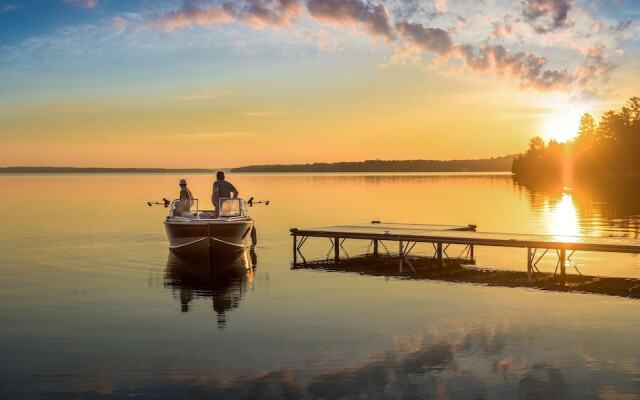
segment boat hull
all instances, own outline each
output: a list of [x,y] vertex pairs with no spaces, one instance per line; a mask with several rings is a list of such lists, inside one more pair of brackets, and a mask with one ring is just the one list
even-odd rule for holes
[[217,256],[230,255],[242,252],[252,245],[251,233],[254,227],[253,220],[249,219],[232,221],[207,221],[179,222],[165,221],[165,228],[170,245],[170,249],[178,254],[193,256]]

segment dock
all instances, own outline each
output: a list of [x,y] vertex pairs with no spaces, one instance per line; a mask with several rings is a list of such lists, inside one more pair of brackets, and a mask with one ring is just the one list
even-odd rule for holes
[[379,256],[380,244],[387,248],[386,243],[393,243],[397,246],[400,268],[406,263],[411,267],[410,256],[417,243],[430,243],[434,251],[433,259],[438,267],[444,267],[448,258],[447,249],[452,245],[464,245],[463,253],[470,259],[474,259],[474,248],[478,246],[516,248],[526,249],[527,263],[527,274],[529,281],[534,280],[536,272],[540,273],[537,264],[550,252],[557,254],[556,272],[564,279],[567,262],[576,251],[603,252],[640,254],[640,240],[627,238],[576,236],[561,236],[534,234],[479,232],[475,225],[446,225],[394,223],[373,221],[365,224],[345,225],[300,229],[291,227],[290,232],[293,239],[293,262],[296,266],[299,257],[306,262],[301,249],[309,238],[325,238],[331,241],[329,253],[333,252],[334,263],[340,263],[340,254],[346,240],[369,241],[373,257]]

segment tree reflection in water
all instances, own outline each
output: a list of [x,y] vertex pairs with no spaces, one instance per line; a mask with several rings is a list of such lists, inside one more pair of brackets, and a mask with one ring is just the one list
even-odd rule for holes
[[574,180],[572,188],[564,187],[560,182],[543,180],[537,181],[521,181],[513,180],[516,187],[525,189],[529,197],[531,207],[535,210],[539,210],[547,214],[548,226],[549,233],[560,236],[576,234],[595,236],[623,236],[640,239],[640,181],[636,178],[610,178],[612,179]]
[[218,328],[223,330],[227,323],[226,312],[239,307],[242,298],[247,290],[247,284],[252,282],[254,270],[257,264],[257,256],[253,249],[234,256],[219,258],[210,261],[200,258],[187,258],[179,256],[171,252],[168,259],[165,276],[165,286],[172,289],[174,297],[180,301],[182,312],[187,312],[193,307],[192,302],[199,298],[211,298],[212,306],[217,315]]

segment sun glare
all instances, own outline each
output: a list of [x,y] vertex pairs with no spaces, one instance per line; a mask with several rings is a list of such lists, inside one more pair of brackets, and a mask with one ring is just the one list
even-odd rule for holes
[[545,134],[549,140],[554,140],[558,142],[565,142],[571,140],[577,136],[580,118],[585,111],[569,104],[568,106],[562,107],[554,111],[545,118],[544,129]]
[[549,233],[559,240],[574,241],[576,236],[580,236],[580,228],[577,211],[571,194],[564,193],[558,203],[551,210],[547,217]]

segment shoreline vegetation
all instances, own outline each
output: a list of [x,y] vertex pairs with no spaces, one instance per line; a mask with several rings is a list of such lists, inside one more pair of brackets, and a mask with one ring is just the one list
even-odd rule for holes
[[[510,172],[515,155],[506,156],[487,159],[465,160],[372,160],[361,162],[320,163],[306,164],[274,165],[255,165],[233,168],[222,168],[222,170],[237,173],[267,173],[290,172],[302,173],[343,172]],[[91,167],[87,168],[79,167],[18,167],[0,167],[0,173],[27,174],[38,174],[111,173],[212,173],[216,168],[184,168],[180,169],[164,168],[101,168]]]
[[598,125],[590,114],[586,113],[581,116],[576,137],[572,140],[562,143],[552,140],[545,144],[541,137],[535,137],[530,140],[528,150],[514,159],[512,169],[515,180],[527,184],[536,184],[542,182],[565,182],[593,180],[597,181],[617,179],[640,178],[640,158],[638,153],[640,149],[640,97],[631,97],[619,111],[610,110],[604,113]]
[[359,162],[345,162],[297,164],[250,165],[231,169],[231,172],[241,173],[246,172],[268,173],[277,172],[310,173],[339,172],[510,172],[515,155],[504,156],[486,159],[451,160],[370,160]]

